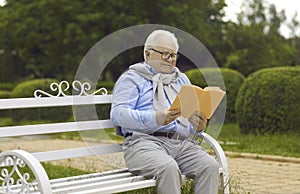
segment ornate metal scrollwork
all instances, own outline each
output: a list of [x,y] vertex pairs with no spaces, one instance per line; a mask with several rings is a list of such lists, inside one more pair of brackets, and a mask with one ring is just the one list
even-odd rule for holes
[[35,178],[31,177],[30,173],[26,172],[23,172],[26,166],[25,162],[21,159],[15,156],[4,156],[0,158],[0,182],[1,184],[0,189],[0,193],[21,194],[26,194],[31,192],[29,191],[37,190],[36,184],[37,185],[38,184]]
[[[65,81],[61,81],[60,83],[56,83],[56,82],[50,84],[50,90],[58,93],[55,95],[53,95],[49,93],[39,89],[34,91],[34,97],[37,98],[41,98],[42,96],[53,97],[61,97],[70,96],[65,93],[70,89],[70,85],[69,82]],[[99,94],[102,95],[107,95],[107,93],[108,93],[106,88],[101,88],[93,92],[91,90],[92,88],[90,83],[86,82],[81,83],[80,81],[76,80],[75,79],[72,83],[72,90],[76,92],[76,96],[91,96]]]

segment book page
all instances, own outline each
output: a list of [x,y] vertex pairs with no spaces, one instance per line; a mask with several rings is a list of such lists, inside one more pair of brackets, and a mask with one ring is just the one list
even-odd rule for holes
[[217,107],[221,101],[225,94],[225,91],[222,90],[218,87],[207,87],[203,89],[197,86],[193,85],[182,85],[182,86],[179,92],[171,106],[169,110],[181,109],[181,116],[188,118],[193,112],[198,111],[204,116],[208,119],[212,116]]
[[199,106],[199,112],[207,118],[211,118],[211,117],[215,111],[221,101],[225,95],[225,92],[218,87],[206,87],[205,89],[204,87],[204,92],[198,92],[198,90],[196,90],[198,94]]

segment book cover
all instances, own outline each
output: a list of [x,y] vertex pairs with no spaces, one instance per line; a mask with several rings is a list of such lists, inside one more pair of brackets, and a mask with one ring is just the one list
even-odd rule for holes
[[218,87],[212,86],[205,87],[204,89],[198,86],[192,85],[182,85],[182,86],[178,94],[169,109],[170,110],[180,109],[181,111],[181,116],[188,118],[193,112],[198,111],[204,116],[208,119],[210,119],[213,114],[223,98],[225,95],[227,93]]

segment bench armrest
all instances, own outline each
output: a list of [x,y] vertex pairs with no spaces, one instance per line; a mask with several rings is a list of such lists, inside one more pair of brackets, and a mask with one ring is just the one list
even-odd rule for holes
[[[0,188],[0,193],[4,192],[5,193],[27,193],[38,190],[41,194],[52,194],[50,183],[48,176],[40,162],[31,154],[23,150],[13,150],[11,151],[7,151],[0,153],[0,167],[1,171],[0,176],[0,180],[2,184]],[[34,177],[30,177],[30,173],[34,175]],[[25,168],[28,167],[31,172],[28,172],[28,169]]]
[[205,142],[209,144],[209,145],[214,151],[217,157],[217,162],[218,160],[219,165],[223,171],[222,173],[221,171],[222,177],[222,185],[224,185],[224,193],[229,193],[229,182],[228,184],[229,178],[228,163],[224,152],[222,148],[218,142],[211,136],[208,134],[204,132],[203,131],[200,135],[200,136]]

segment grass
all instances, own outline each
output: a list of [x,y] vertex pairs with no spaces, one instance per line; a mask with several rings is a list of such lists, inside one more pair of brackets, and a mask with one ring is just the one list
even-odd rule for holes
[[[300,157],[300,146],[299,142],[300,134],[295,132],[288,132],[281,134],[274,134],[258,135],[250,134],[244,135],[246,134],[241,134],[239,128],[237,124],[225,124],[223,127],[221,132],[218,138],[218,140],[223,142],[222,147],[225,151],[242,152],[263,154],[283,156],[296,157]],[[233,144],[228,142],[235,142]]]
[[[79,175],[83,175],[89,173],[88,171],[85,171],[67,166],[63,166],[53,165],[49,163],[42,163],[42,165],[47,173],[49,178],[50,179],[61,178],[66,177]],[[17,167],[20,172],[20,174],[24,175],[24,173],[29,173],[30,179],[28,179],[28,182],[31,182],[35,180],[35,178],[33,174],[27,165],[23,167],[19,166],[17,166]],[[11,173],[12,177],[16,180],[20,178],[18,174],[11,168],[13,167],[5,167],[1,166],[0,169],[1,173],[5,169],[7,169],[9,173]],[[4,184],[3,183],[3,180],[0,179],[0,185]]]

